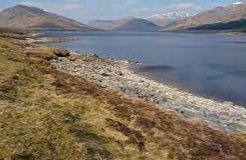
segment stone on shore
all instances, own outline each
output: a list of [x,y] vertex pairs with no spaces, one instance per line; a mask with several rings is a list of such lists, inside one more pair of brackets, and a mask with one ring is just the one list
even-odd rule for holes
[[70,56],[70,51],[66,49],[54,49],[53,54],[54,54],[58,57],[66,57]]

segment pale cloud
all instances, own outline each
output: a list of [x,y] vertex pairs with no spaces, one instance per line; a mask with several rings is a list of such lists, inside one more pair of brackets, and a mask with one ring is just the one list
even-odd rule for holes
[[192,14],[202,11],[208,8],[204,7],[201,6],[201,5],[194,3],[174,3],[166,6],[163,3],[162,6],[164,7],[161,7],[161,3],[159,7],[147,6],[143,6],[129,9],[128,15],[130,16],[141,17],[139,18],[144,17],[155,14],[159,14],[173,12],[186,12]]
[[146,12],[148,12],[152,10],[152,8],[148,7],[142,7],[134,9],[133,9],[129,12],[132,14],[140,14]]
[[199,10],[203,8],[201,6],[194,3],[181,3],[177,5],[177,9],[190,9]]
[[81,0],[65,0],[68,2],[79,2]]
[[162,0],[150,0],[146,1],[132,0],[63,0],[58,2],[50,0],[22,0],[22,4],[26,5],[31,6],[42,8],[48,11],[82,21],[88,21],[94,19],[115,19],[119,17],[127,17],[129,16],[134,17],[138,17],[140,18],[149,16],[155,14],[159,14],[173,12],[186,12],[192,14],[194,14],[209,8],[207,4],[204,4],[197,1],[196,2],[186,1],[187,3],[181,0],[168,0],[170,1]]
[[75,2],[77,0],[67,0],[70,1],[65,4],[57,4],[41,2],[35,2],[25,1],[21,3],[21,4],[30,6],[42,8],[49,11],[54,12],[70,11],[74,11],[79,9],[81,6],[80,4]]
[[81,7],[80,4],[68,4],[66,5],[61,5],[60,8],[61,9],[68,11],[76,10],[80,8]]
[[135,1],[131,0],[127,0],[122,3],[126,5],[131,5],[135,4]]
[[197,4],[193,3],[180,3],[176,4],[172,4],[167,7],[167,9],[174,10],[188,10],[193,11],[202,10],[203,8],[203,7]]
[[156,8],[145,6],[143,6],[138,8],[132,9],[129,11],[129,15],[132,16],[139,17],[139,18],[148,16],[154,14],[158,13],[159,11],[160,13],[160,10]]

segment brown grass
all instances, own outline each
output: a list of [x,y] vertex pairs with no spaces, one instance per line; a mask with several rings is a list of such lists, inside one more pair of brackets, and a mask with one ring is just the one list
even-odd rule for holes
[[76,77],[54,70],[47,60],[56,57],[51,49],[39,46],[29,50],[25,49],[25,45],[14,38],[15,37],[0,37],[0,155],[0,159],[12,159],[21,160],[36,159],[40,160],[55,159],[86,159],[90,160],[97,159],[141,159],[166,160],[170,159],[177,160],[226,160],[242,160],[246,159],[246,134],[227,135],[218,130],[212,128],[201,122],[193,121],[194,122],[182,120],[175,112],[160,109],[153,105],[137,99],[128,99],[123,94],[107,91],[86,80]]

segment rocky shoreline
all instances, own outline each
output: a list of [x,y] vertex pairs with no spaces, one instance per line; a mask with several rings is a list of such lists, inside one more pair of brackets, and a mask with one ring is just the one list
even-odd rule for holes
[[38,37],[32,38],[34,37],[30,38],[26,38],[26,40],[25,41],[30,44],[45,44],[52,43],[56,43],[67,42],[76,40],[74,38],[62,37],[43,37],[39,35],[36,36]]
[[204,120],[210,124],[219,128],[229,133],[240,132],[246,132],[246,109],[241,106],[237,106],[229,102],[219,102],[209,99],[200,97],[157,82],[140,75],[134,73],[130,68],[135,63],[133,62],[112,60],[107,58],[103,58],[95,55],[79,55],[73,54],[68,57],[59,57],[58,59],[52,60],[52,64],[57,70],[81,77],[82,78],[93,82],[104,88],[117,91],[122,92],[132,98],[138,98],[146,100],[146,101],[155,103],[157,106],[176,111],[186,118],[199,119]]

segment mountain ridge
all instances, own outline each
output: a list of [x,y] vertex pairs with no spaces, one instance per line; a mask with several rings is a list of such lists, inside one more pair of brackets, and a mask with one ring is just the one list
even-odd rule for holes
[[51,13],[44,10],[40,8],[27,6],[23,5],[16,5],[16,6],[8,8],[0,12],[0,27],[3,28],[10,28],[24,30],[68,30],[81,31],[85,31],[96,30],[96,29],[79,22],[72,19],[57,15],[58,14]]
[[105,30],[118,31],[157,31],[161,28],[158,25],[145,19],[139,18],[129,17],[125,17],[127,18],[124,18],[116,20],[95,20],[90,22],[89,25],[91,26]]
[[118,31],[148,31],[146,32],[151,31],[159,31],[160,27],[161,26],[159,26],[154,23],[144,19],[139,18],[136,18],[132,19],[128,21],[122,25],[118,27],[113,29],[113,30]]
[[246,19],[246,3],[232,3],[234,4],[224,6],[220,6],[215,8],[211,10],[205,11],[197,14],[191,17],[181,20],[178,21],[174,24],[163,30],[184,30],[204,25],[219,23],[226,23],[231,21],[235,21],[243,19]]
[[93,27],[105,30],[112,30],[118,27],[119,27],[124,24],[128,22],[126,21],[132,20],[130,19],[135,19],[132,17],[125,17],[127,18],[123,18],[115,20],[94,20],[89,22],[88,25]]

